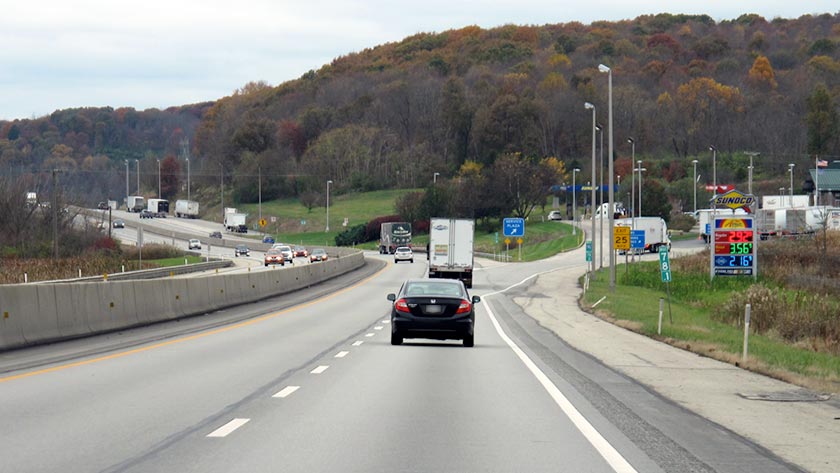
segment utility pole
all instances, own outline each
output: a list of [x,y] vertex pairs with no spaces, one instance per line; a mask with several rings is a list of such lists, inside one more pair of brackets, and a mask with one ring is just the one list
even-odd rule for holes
[[56,260],[58,259],[58,202],[57,194],[58,190],[57,183],[57,170],[52,168],[52,201],[51,205],[53,210],[53,259]]
[[188,199],[186,200],[191,200],[190,183],[190,165],[189,142],[189,138],[182,138],[179,143],[181,147],[182,158],[183,156],[187,164],[187,187]]

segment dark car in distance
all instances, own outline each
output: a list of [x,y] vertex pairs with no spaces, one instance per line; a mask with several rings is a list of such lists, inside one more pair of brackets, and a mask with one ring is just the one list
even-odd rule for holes
[[209,235],[210,238],[217,238],[221,239],[222,237],[222,236],[221,232],[217,231],[213,231],[215,232],[211,232]]
[[393,302],[391,314],[391,345],[401,345],[406,338],[423,338],[439,340],[460,339],[465,347],[474,347],[475,304],[481,301],[479,296],[470,296],[461,280],[437,279],[410,279],[404,282],[397,294],[388,294],[387,299]]
[[250,249],[245,245],[237,245],[235,248],[235,255],[236,257],[243,256],[250,256]]
[[269,235],[265,235],[267,236],[264,236],[262,242],[268,244],[274,244],[275,242],[275,238]]

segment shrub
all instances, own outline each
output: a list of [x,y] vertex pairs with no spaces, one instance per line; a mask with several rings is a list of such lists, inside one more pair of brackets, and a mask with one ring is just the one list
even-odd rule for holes
[[351,227],[335,236],[335,242],[337,246],[352,246],[356,244],[365,242],[365,236],[367,224],[365,223]]
[[672,216],[670,220],[669,225],[672,229],[687,232],[691,230],[696,224],[696,220],[691,216],[683,214],[678,214]]

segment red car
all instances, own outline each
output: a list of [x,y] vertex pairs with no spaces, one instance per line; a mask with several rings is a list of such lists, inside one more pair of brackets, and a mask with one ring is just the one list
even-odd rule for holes
[[266,252],[264,262],[266,267],[272,264],[278,264],[284,267],[285,263],[285,259],[282,253],[279,249],[270,249]]
[[307,257],[309,256],[309,252],[307,251],[305,247],[299,246],[295,246],[293,250],[294,256],[295,257]]

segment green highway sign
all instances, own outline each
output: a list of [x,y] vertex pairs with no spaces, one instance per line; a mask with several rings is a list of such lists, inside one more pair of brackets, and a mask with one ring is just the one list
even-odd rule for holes
[[659,254],[660,266],[662,282],[671,282],[672,277],[671,276],[668,247],[666,246],[660,246],[659,250]]

